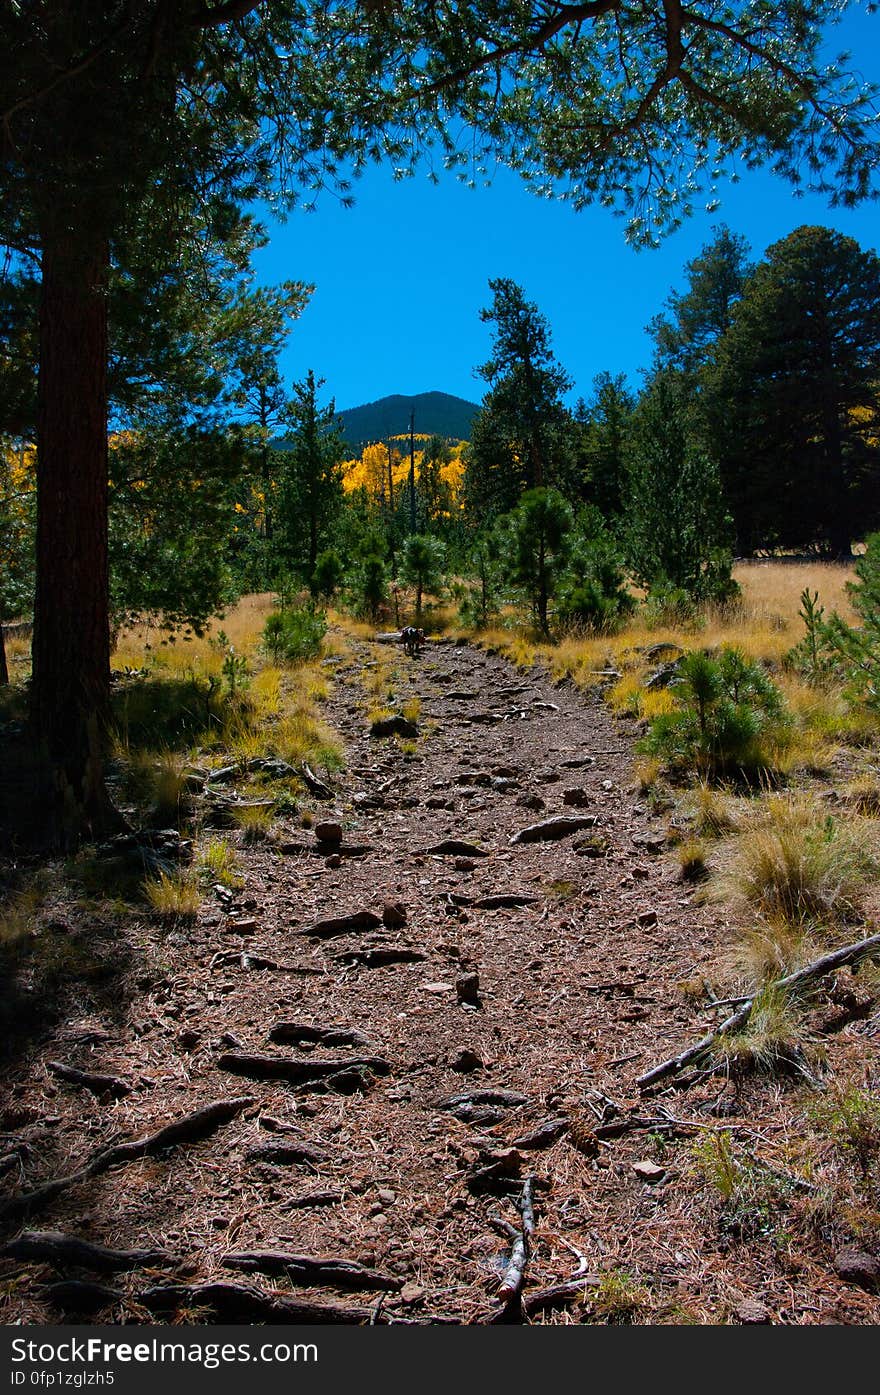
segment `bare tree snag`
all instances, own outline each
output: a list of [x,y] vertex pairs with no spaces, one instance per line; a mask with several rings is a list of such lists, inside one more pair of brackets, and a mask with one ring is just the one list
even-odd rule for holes
[[[711,1049],[722,1036],[741,1030],[749,1021],[756,995],[747,1000],[715,1030],[676,1056],[665,1060],[636,1079],[639,1089],[644,1090],[678,1072]],[[845,965],[873,955],[880,955],[880,934],[876,934],[823,956],[793,973],[768,985],[772,989],[785,992],[795,992],[807,984]]]

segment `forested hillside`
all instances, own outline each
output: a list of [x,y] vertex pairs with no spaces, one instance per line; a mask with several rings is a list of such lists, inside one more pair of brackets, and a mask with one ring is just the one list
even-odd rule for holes
[[412,420],[416,431],[422,434],[440,436],[453,440],[465,440],[470,437],[472,424],[478,405],[439,390],[409,396],[396,394],[382,398],[374,402],[346,409],[339,413],[345,439],[349,445],[357,446],[394,436],[399,436],[408,431]]

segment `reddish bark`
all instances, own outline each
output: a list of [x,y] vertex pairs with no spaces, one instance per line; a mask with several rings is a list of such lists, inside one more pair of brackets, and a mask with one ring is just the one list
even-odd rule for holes
[[109,694],[107,394],[106,390],[108,245],[102,237],[85,238],[72,209],[67,217],[56,215],[43,231],[42,287],[40,309],[40,364],[37,427],[37,581],[33,639],[32,724],[52,767],[55,807],[49,810],[51,839],[71,846],[85,833],[99,833],[114,820],[103,777],[103,746],[109,714]]

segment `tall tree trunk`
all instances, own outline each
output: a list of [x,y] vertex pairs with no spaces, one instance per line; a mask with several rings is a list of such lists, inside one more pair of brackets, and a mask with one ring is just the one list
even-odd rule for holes
[[31,718],[37,736],[51,764],[55,796],[50,837],[70,847],[85,834],[98,834],[115,821],[104,783],[103,748],[109,714],[108,524],[107,405],[107,242],[102,238],[73,237],[74,209],[44,227],[40,326],[40,360],[37,424],[37,581],[34,618]]
[[0,686],[9,686],[9,675],[5,645],[4,627],[0,620]]

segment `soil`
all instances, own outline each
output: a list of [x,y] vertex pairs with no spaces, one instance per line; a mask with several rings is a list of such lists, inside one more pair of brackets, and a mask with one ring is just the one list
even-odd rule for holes
[[[245,885],[232,896],[209,895],[192,925],[114,918],[103,902],[54,911],[60,973],[76,965],[78,990],[55,1020],[42,1019],[23,970],[0,1128],[0,1184],[13,1202],[50,1179],[86,1171],[58,1194],[0,1216],[7,1240],[22,1229],[56,1231],[117,1249],[164,1250],[166,1260],[101,1277],[102,1289],[52,1287],[63,1277],[94,1281],[95,1273],[68,1259],[0,1261],[5,1321],[53,1323],[85,1309],[109,1322],[155,1321],[148,1290],[177,1284],[165,1303],[177,1321],[218,1313],[209,1283],[320,1305],[343,1320],[476,1323],[488,1321],[874,1323],[880,1314],[876,1294],[834,1273],[834,1248],[854,1238],[836,1219],[806,1222],[797,1151],[813,1091],[798,1077],[690,1073],[640,1097],[636,1077],[717,1026],[723,1015],[699,989],[703,974],[715,982],[735,928],[726,907],[702,903],[666,843],[668,817],[633,787],[633,732],[592,695],[469,646],[431,642],[420,658],[351,638],[345,656],[327,662],[334,679],[326,717],[345,740],[347,765],[329,802],[307,801],[314,823],[339,821],[344,841],[323,843],[295,815],[238,854]],[[329,1282],[306,1287],[293,1269],[244,1275],[223,1258],[247,1250],[354,1261],[393,1280],[388,1292]],[[209,1103],[243,1095],[253,1101],[204,1136],[89,1172],[85,1165],[109,1145],[140,1138]],[[362,676],[378,657],[394,662],[397,700],[421,699],[417,741],[372,737]],[[735,1220],[697,1162],[723,1133],[741,1156],[760,1160],[758,1197],[748,1215]],[[516,1205],[527,1177],[535,1179],[535,1227],[521,1303],[494,1297],[522,1219]],[[879,1020],[869,1014],[827,1038],[832,1066],[850,1077],[870,1067]],[[253,1055],[304,1064],[340,1063],[308,1081],[254,1077]],[[551,841],[511,841],[527,825],[565,815],[584,825]],[[49,1061],[116,1078],[132,1087],[101,1092],[61,1077]],[[369,910],[381,921],[338,933],[308,934],[316,922]],[[289,1031],[270,1035],[279,1022],[355,1033],[316,1043]],[[223,1317],[251,1321],[259,1308],[227,1292]],[[583,1275],[579,1290],[536,1302],[533,1295]],[[472,851],[431,852],[446,840],[474,845]],[[476,904],[490,897],[523,899],[519,905]]]

